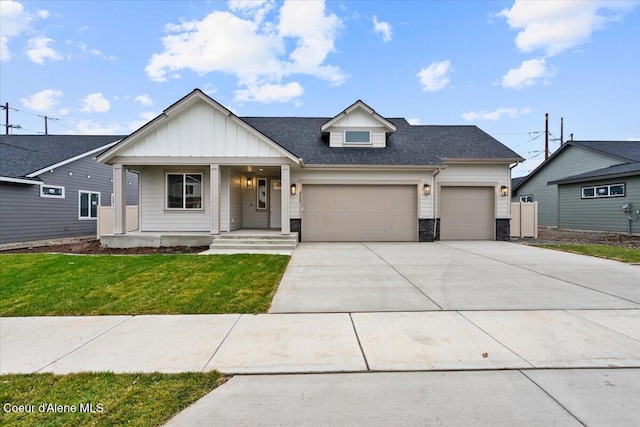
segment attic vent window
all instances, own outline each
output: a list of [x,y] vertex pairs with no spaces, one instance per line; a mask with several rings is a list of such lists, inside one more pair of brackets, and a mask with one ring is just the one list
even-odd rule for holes
[[357,130],[359,131],[351,130],[346,130],[345,133],[345,137],[344,141],[348,144],[371,144],[371,132],[369,131]]

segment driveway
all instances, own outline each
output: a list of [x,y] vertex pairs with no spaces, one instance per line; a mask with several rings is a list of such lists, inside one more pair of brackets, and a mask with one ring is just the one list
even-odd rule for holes
[[270,313],[371,312],[454,310],[539,310],[562,309],[617,309],[640,308],[640,267],[618,262],[506,242],[483,241],[479,242],[390,243],[301,243],[295,251],[272,304]]

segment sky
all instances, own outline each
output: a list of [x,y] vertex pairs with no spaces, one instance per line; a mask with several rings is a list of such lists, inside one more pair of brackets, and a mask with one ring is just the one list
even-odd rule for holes
[[[476,125],[527,159],[514,169],[513,177],[526,175],[544,160],[545,113],[549,114],[550,152],[560,147],[560,119],[564,118],[564,140],[573,132],[575,140],[640,140],[640,1],[315,1],[311,0],[199,1],[28,1],[0,0],[0,105],[8,103],[11,134],[42,134],[46,115],[49,134],[130,134],[197,87],[239,116],[333,117],[359,99],[387,118],[403,117],[417,125]],[[0,132],[6,131],[5,111],[0,111]]]

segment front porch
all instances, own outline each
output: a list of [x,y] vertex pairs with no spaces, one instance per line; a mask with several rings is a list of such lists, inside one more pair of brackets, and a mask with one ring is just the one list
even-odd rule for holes
[[126,248],[143,247],[208,246],[217,253],[251,253],[257,251],[292,251],[296,246],[298,239],[298,233],[292,233],[283,235],[279,229],[241,229],[228,232],[223,232],[218,235],[212,235],[206,232],[150,232],[134,231],[123,234],[116,234],[102,235],[100,239],[101,243],[111,248]]

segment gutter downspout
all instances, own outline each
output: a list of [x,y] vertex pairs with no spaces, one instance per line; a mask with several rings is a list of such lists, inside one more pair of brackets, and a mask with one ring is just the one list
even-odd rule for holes
[[438,168],[437,170],[433,172],[432,177],[432,215],[434,219],[433,240],[434,241],[436,240],[438,225],[438,221],[436,217],[435,202],[436,198],[435,197],[436,186],[435,185],[435,177],[440,173],[442,169]]

